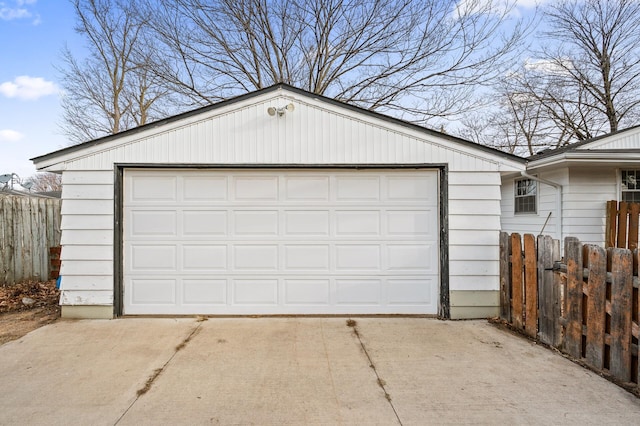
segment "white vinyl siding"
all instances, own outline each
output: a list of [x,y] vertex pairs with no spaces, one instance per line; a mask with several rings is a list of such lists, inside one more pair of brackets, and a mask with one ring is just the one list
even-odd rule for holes
[[111,305],[113,301],[113,227],[114,217],[113,194],[113,172],[97,171],[66,171],[62,177],[63,188],[62,197],[62,220],[61,224],[62,234],[61,243],[62,247],[61,260],[62,291],[61,302],[65,305]]
[[500,177],[498,173],[476,172],[450,172],[449,176],[449,248],[450,290],[497,290],[499,278],[498,263],[500,219]]
[[583,243],[587,243],[603,245],[606,222],[606,201],[618,199],[616,170],[612,168],[602,168],[590,167],[588,168],[570,168],[569,184],[565,190],[563,206],[563,220],[564,228],[563,237],[571,236],[579,238]]

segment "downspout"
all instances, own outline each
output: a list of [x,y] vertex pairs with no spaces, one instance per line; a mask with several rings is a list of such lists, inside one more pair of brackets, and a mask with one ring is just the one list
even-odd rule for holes
[[555,188],[556,190],[556,231],[556,238],[561,241],[563,240],[562,235],[562,222],[563,224],[562,215],[563,189],[562,185],[557,183],[528,174],[526,171],[521,171],[521,176],[544,184]]

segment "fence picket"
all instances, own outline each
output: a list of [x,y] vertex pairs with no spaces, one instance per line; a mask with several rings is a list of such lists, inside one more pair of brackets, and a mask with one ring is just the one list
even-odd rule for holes
[[510,269],[509,257],[511,252],[510,239],[509,235],[505,232],[500,232],[500,287],[501,309],[501,318],[506,321],[511,321],[511,280],[509,279],[510,273]]
[[585,356],[588,363],[595,368],[602,369],[604,366],[604,348],[606,304],[606,253],[603,248],[591,245],[588,246],[589,254],[589,268],[588,287],[587,310],[587,327]]
[[615,249],[613,253],[612,265],[611,302],[611,314],[610,333],[611,337],[610,354],[610,365],[609,370],[614,377],[625,382],[629,382],[631,378],[631,307],[633,284],[632,275],[633,269],[632,256],[630,250]]
[[513,325],[518,329],[522,329],[523,325],[523,269],[522,246],[520,234],[515,233],[511,235],[511,262],[512,266],[511,277],[511,312]]
[[628,211],[628,204],[622,201],[619,205],[617,224],[618,222],[617,244],[613,247],[623,248],[627,247],[627,233]]
[[580,358],[582,355],[582,328],[583,276],[583,264],[582,260],[583,254],[582,245],[578,239],[573,237],[567,237],[565,240],[565,260],[567,267],[567,282],[566,305],[565,310],[567,319],[563,348],[568,354],[575,358]]
[[638,247],[638,242],[640,219],[640,203],[631,203],[629,210],[629,219],[628,244],[628,248],[632,251]]
[[525,288],[525,333],[532,337],[536,337],[538,326],[538,283],[536,255],[536,242],[532,234],[524,234],[524,250]]

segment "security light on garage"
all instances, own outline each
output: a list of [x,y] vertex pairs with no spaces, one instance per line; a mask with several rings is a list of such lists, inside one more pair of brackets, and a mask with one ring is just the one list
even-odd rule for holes
[[275,116],[276,112],[280,118],[281,117],[287,112],[291,112],[294,111],[295,107],[291,102],[287,105],[279,108],[271,107],[268,108],[267,111],[270,116]]

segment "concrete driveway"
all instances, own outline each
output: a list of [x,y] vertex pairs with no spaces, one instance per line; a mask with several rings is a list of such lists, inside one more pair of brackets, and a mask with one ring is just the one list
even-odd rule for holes
[[436,424],[640,424],[640,401],[618,387],[550,351],[481,321],[449,322],[418,318],[354,318],[356,324],[347,325],[345,318],[248,318],[244,319],[123,319],[107,321],[63,321],[37,330],[19,340],[0,346],[0,424],[156,425],[163,424],[273,424],[350,424],[413,425]]

